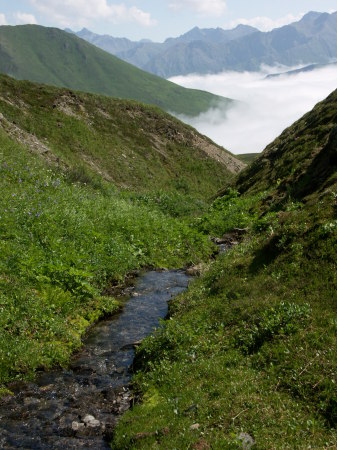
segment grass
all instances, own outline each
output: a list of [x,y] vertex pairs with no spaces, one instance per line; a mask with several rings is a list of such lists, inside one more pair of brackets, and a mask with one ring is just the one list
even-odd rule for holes
[[[192,283],[190,289],[170,303],[170,320],[162,322],[160,328],[139,346],[134,366],[135,406],[118,423],[112,444],[112,448],[237,449],[253,444],[259,449],[337,448],[337,359],[336,355],[337,335],[336,309],[337,211],[336,144],[337,92],[287,130],[256,160],[205,211],[206,193],[216,190],[216,182],[205,178],[214,168],[204,154],[196,162],[191,156],[194,152],[186,141],[195,132],[174,121],[153,109],[76,94],[59,109],[60,93],[50,88],[34,87],[5,78],[2,87],[2,128],[0,132],[1,163],[0,168],[0,298],[1,318],[0,361],[1,393],[7,393],[5,385],[13,379],[33,377],[36,369],[66,364],[72,351],[80,345],[80,337],[91,322],[119,308],[111,294],[116,283],[121,283],[128,273],[140,267],[179,267],[209,258],[214,249],[208,236],[221,236],[239,228],[247,229],[242,242],[210,262],[208,271]],[[129,181],[133,189],[123,190],[123,166],[118,164],[116,145],[109,152],[105,140],[108,127],[113,127],[120,143],[133,142],[138,133],[142,153],[146,148],[160,150],[163,136],[173,136],[172,142],[165,141],[165,151],[173,151],[173,162],[158,157],[157,186],[145,174],[145,169],[134,170],[146,181]],[[98,108],[108,115],[107,121],[98,119]],[[100,144],[95,146],[87,127],[91,129]],[[41,94],[24,96],[26,88]],[[132,119],[128,127],[123,121],[130,113]],[[148,135],[139,129],[145,120]],[[40,143],[28,141],[27,132]],[[49,149],[46,153],[40,142],[47,142]],[[116,156],[113,164],[108,164],[112,154]],[[117,178],[119,190],[111,182]],[[179,169],[184,176],[175,176]]]
[[120,307],[112,294],[114,286],[123,282],[129,272],[144,266],[159,267],[180,267],[206,257],[212,251],[210,242],[205,237],[191,229],[181,213],[170,214],[156,207],[153,201],[149,206],[141,199],[117,191],[102,180],[86,178],[86,182],[75,180],[66,172],[52,168],[44,163],[39,156],[29,155],[24,147],[11,139],[0,129],[0,183],[2,195],[0,201],[0,306],[1,310],[0,343],[0,383],[6,383],[14,379],[31,378],[37,368],[48,368],[56,364],[66,365],[71,353],[81,345],[81,337],[88,326],[102,315],[113,313]]
[[331,449],[337,447],[337,359],[335,350],[337,345],[337,298],[336,271],[337,249],[337,197],[335,129],[337,109],[337,97],[335,92],[310,113],[287,130],[250,166],[241,173],[231,189],[223,190],[223,194],[195,224],[202,233],[218,236],[245,227],[247,231],[243,241],[212,262],[207,272],[193,283],[188,291],[170,304],[170,320],[163,322],[154,335],[147,338],[137,352],[134,381],[135,405],[118,424],[111,448],[153,449],[157,448],[230,449],[248,448],[267,449]]
[[0,31],[1,55],[0,62],[0,71],[18,79],[26,79],[37,82],[120,98],[136,100],[148,104],[156,105],[167,111],[190,116],[195,116],[217,105],[227,108],[231,100],[202,91],[183,88],[173,83],[139,69],[127,63],[73,35],[55,28],[47,28],[35,25],[26,25],[22,26],[1,26]]
[[[154,336],[147,338],[138,352],[136,368],[141,368],[134,378],[135,393],[143,399],[118,424],[112,448],[242,448],[240,433],[246,433],[253,438],[258,449],[333,448],[337,445],[336,373],[336,293],[335,262],[337,255],[337,236],[334,226],[323,216],[330,217],[331,202],[328,196],[309,214],[301,208],[269,216],[269,223],[264,223],[264,232],[255,232],[262,226],[258,218],[249,223],[249,235],[244,242],[218,259],[204,276],[193,283],[188,292],[171,304],[169,321],[163,324]],[[246,211],[256,208],[256,198],[252,197],[249,206],[247,197],[242,199]],[[316,220],[323,222],[318,229]],[[326,236],[320,240],[321,232]]]
[[192,129],[157,108],[137,103],[20,81],[0,75],[0,186],[2,194],[0,201],[0,380],[1,392],[6,392],[5,384],[15,379],[33,378],[36,369],[67,364],[71,353],[81,345],[81,337],[91,323],[118,310],[119,304],[113,296],[114,286],[122,284],[129,273],[144,267],[177,268],[206,259],[214,250],[209,238],[191,227],[192,218],[205,209],[208,200],[232,174],[224,165],[209,157],[202,146],[210,146],[210,141]]
[[[146,106],[139,103],[76,92],[15,80],[5,76],[0,76],[0,111],[9,122],[0,122],[7,132],[20,140],[26,145],[33,140],[33,151],[43,153],[46,159],[69,172],[74,179],[101,178],[121,189],[146,193],[157,191],[164,191],[169,194],[189,195],[202,201],[213,195],[232,175],[231,171],[224,165],[207,156],[203,148],[208,146],[210,142],[207,138],[200,135],[193,129],[155,107]],[[218,151],[230,156],[224,149],[216,147]],[[13,129],[13,122],[19,130]]]

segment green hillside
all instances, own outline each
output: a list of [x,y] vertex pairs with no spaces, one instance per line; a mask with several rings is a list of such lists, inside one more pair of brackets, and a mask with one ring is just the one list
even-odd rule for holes
[[253,162],[257,157],[260,154],[258,153],[249,153],[245,154],[240,154],[236,156],[237,158],[247,164],[249,164]]
[[227,247],[227,251],[206,267],[202,276],[170,308],[170,319],[151,337],[147,338],[139,350],[135,367],[141,370],[135,376],[134,385],[137,398],[143,399],[119,423],[112,448],[191,448],[238,449],[242,448],[273,449],[331,449],[337,447],[337,275],[336,268],[337,250],[337,90],[324,101],[283,133],[246,169],[237,178],[196,222],[195,226],[207,235],[218,237]]
[[33,152],[42,154],[46,160],[66,169],[80,179],[87,175],[99,176],[118,187],[140,191],[163,190],[188,194],[204,199],[213,194],[223,181],[245,166],[228,152],[180,121],[154,107],[146,106],[139,103],[70,91],[13,79],[5,76],[0,76],[0,112],[4,116],[0,124],[8,133],[30,147]]
[[55,28],[47,28],[35,25],[26,25],[22,26],[0,26],[0,72],[10,75],[18,79],[23,79],[95,93],[126,99],[133,99],[149,104],[154,104],[167,111],[194,116],[206,111],[210,108],[219,105],[227,107],[231,100],[202,91],[187,89],[143,71],[99,49],[76,36]]
[[119,306],[114,297],[115,287],[121,285],[130,273],[143,267],[181,267],[207,258],[215,250],[208,238],[190,226],[192,216],[205,209],[209,197],[242,166],[232,155],[189,127],[156,108],[124,100],[118,100],[20,81],[1,75],[0,80],[0,278],[0,394],[2,384],[16,379],[33,377],[36,368],[47,368],[57,364],[65,365],[71,353],[81,345],[81,337],[89,325],[100,317],[115,311]]

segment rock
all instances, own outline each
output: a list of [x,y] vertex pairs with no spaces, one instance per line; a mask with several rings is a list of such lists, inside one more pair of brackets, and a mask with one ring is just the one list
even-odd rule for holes
[[73,431],[77,431],[81,429],[82,428],[84,428],[85,424],[81,422],[80,423],[76,421],[73,421],[71,427]]
[[217,237],[212,239],[215,244],[219,246],[224,246],[228,248],[237,245],[243,240],[243,236],[248,232],[248,228],[235,228],[230,232],[225,234],[220,238]]
[[52,384],[48,384],[50,385],[41,386],[40,389],[41,392],[45,392],[53,390],[55,386]]
[[195,443],[192,447],[192,449],[197,450],[209,450],[211,448],[209,444],[203,439]]
[[198,405],[197,404],[193,404],[187,408],[183,411],[184,415],[188,415],[189,413],[194,412],[198,409]]
[[40,400],[36,398],[28,397],[26,398],[24,398],[24,404],[25,406],[29,406],[36,405],[40,403]]
[[222,245],[227,243],[227,239],[221,238],[216,237],[216,238],[213,239],[213,242],[217,245]]
[[0,114],[0,120],[3,120],[4,118],[3,114],[1,112]]
[[255,441],[252,436],[251,436],[247,433],[243,432],[242,431],[238,437],[238,439],[242,441],[242,448],[245,450],[249,450],[255,445]]
[[116,369],[116,372],[119,374],[123,374],[125,370],[125,368],[124,367],[120,367]]
[[96,428],[101,426],[101,424],[99,420],[95,419],[87,423],[87,427]]
[[201,262],[200,264],[190,267],[186,270],[187,275],[194,276],[200,276],[204,269],[204,266]]
[[234,231],[237,234],[241,236],[242,235],[246,234],[248,232],[248,228],[234,228],[233,232]]
[[160,433],[165,436],[169,434],[170,432],[170,431],[169,427],[166,427],[162,429]]
[[196,423],[190,426],[190,430],[198,430],[200,428],[200,424],[198,423]]
[[84,423],[87,423],[92,420],[95,420],[95,417],[91,415],[86,415],[83,420]]
[[100,421],[95,418],[94,416],[90,415],[86,415],[83,420],[83,421],[87,427],[95,428],[100,426]]
[[137,433],[133,438],[135,440],[140,440],[145,438],[154,436],[155,434],[156,433],[146,432],[139,432],[141,433]]

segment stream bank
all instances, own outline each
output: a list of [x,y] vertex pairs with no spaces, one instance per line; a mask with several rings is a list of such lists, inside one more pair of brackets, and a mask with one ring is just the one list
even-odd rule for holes
[[21,448],[39,450],[56,449],[110,449],[108,443],[117,420],[130,406],[131,396],[128,386],[132,375],[129,370],[134,357],[134,345],[152,332],[153,328],[158,326],[160,319],[166,316],[168,309],[167,301],[188,288],[189,277],[182,271],[152,271],[144,274],[138,278],[129,298],[121,312],[109,319],[101,321],[91,329],[84,342],[82,351],[75,355],[67,369],[48,372],[40,374],[33,383],[15,383],[10,386],[15,395],[4,398],[0,406],[0,448],[5,449],[16,449]]

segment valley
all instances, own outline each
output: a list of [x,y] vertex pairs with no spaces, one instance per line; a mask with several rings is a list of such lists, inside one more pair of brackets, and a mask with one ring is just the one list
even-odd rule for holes
[[[336,291],[336,198],[337,168],[336,149],[337,91],[283,133],[227,188],[222,191],[206,213],[196,223],[196,228],[206,234],[222,237],[218,242],[231,242],[231,247],[214,262],[210,262],[199,279],[192,283],[189,290],[170,303],[170,319],[142,343],[136,354],[138,371],[133,381],[135,393],[143,400],[122,418],[114,437],[113,448],[256,448],[262,449],[335,448],[337,444],[336,423]],[[239,237],[236,230],[245,233]]]
[[190,226],[191,217],[206,209],[207,199],[245,165],[231,154],[172,117],[153,107],[20,81],[1,75],[0,84],[1,192],[1,260],[0,271],[2,318],[0,353],[0,378],[3,383],[19,378],[30,378],[36,369],[66,364],[72,352],[81,345],[81,336],[98,318],[119,309],[112,292],[133,272],[143,267],[174,268],[197,262],[214,252],[209,239]]
[[[33,14],[0,12],[0,340],[0,447],[4,449],[189,449],[193,450],[224,449],[337,449],[337,151],[336,12],[302,14],[298,20],[266,32],[255,29],[253,18],[231,29],[193,27],[189,33],[157,43],[96,34],[84,27],[77,37],[68,27],[98,23],[102,15],[112,24],[158,26],[150,14],[138,8],[87,1],[80,12],[75,5],[61,6],[54,20],[68,29],[41,26]],[[208,14],[201,2],[183,3],[172,2],[168,7],[176,21],[187,9],[194,18]],[[31,4],[39,19],[54,9],[53,1],[41,5],[37,0]],[[220,134],[222,147],[207,127],[200,133],[200,119],[207,117]],[[233,5],[216,0],[213,6],[220,18]],[[138,68],[105,51],[115,53],[143,68]],[[14,16],[26,24],[9,25]],[[158,76],[185,75],[170,81]]]

